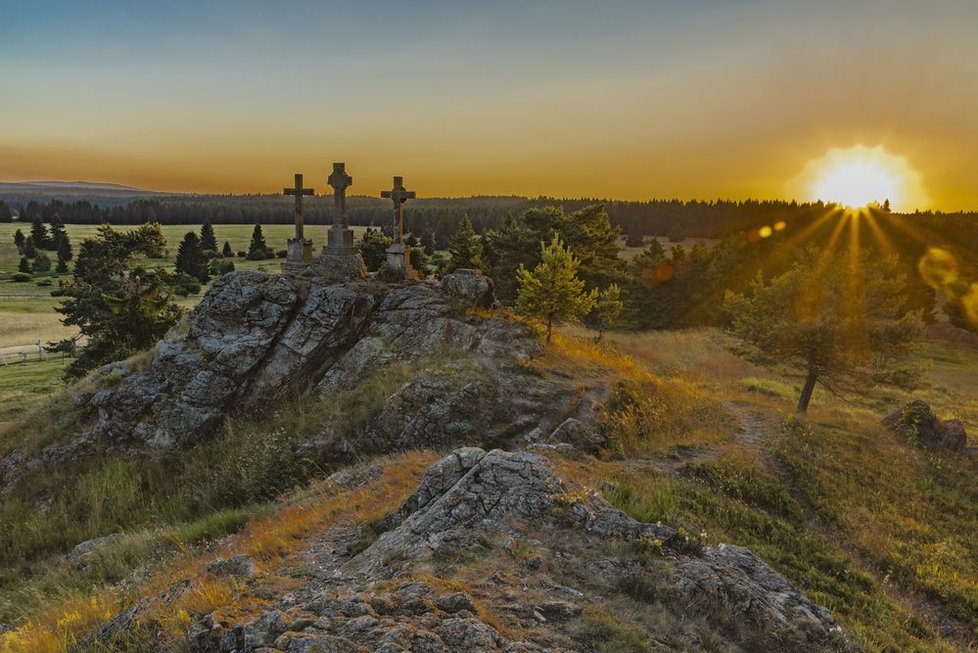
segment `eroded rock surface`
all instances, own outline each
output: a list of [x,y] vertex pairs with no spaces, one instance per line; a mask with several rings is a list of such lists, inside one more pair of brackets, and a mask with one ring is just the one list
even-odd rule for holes
[[[445,364],[415,377],[397,393],[357,440],[344,446],[360,453],[418,446],[440,446],[468,442],[477,430],[487,438],[506,439],[548,413],[562,420],[572,408],[571,392],[524,373],[518,364],[537,354],[540,345],[521,327],[507,320],[469,316],[466,310],[491,304],[492,284],[486,277],[464,273],[447,275],[441,282],[391,286],[361,282],[328,285],[283,275],[244,272],[227,275],[212,288],[189,317],[185,333],[172,333],[162,342],[147,369],[139,371],[113,365],[121,381],[89,398],[98,412],[95,434],[120,442],[135,441],[162,448],[196,441],[209,435],[233,412],[264,409],[279,395],[316,393],[320,398],[344,392],[396,362],[429,367],[434,360]],[[347,434],[324,434],[325,441]]]
[[[357,554],[342,542],[358,536],[341,528],[326,533],[306,552],[302,585],[276,597],[259,612],[234,620],[215,614],[197,616],[188,635],[192,650],[229,652],[382,651],[576,651],[601,649],[596,643],[632,642],[631,646],[665,650],[715,648],[722,650],[843,650],[851,648],[827,609],[815,604],[746,548],[731,546],[697,548],[666,525],[640,523],[609,505],[601,496],[562,478],[557,461],[533,453],[461,448],[432,465],[415,493],[379,524],[384,534]],[[287,568],[262,573],[248,581],[249,593],[261,597],[295,572]],[[189,588],[179,584],[160,595],[166,600]],[[138,607],[120,615],[126,624],[138,618]],[[117,624],[100,628],[101,634],[122,633]],[[222,560],[208,567],[209,573],[230,563]],[[369,484],[370,473],[350,475]]]

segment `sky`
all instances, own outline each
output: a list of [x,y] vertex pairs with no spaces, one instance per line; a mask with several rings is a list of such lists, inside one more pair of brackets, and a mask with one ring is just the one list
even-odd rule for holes
[[978,1],[826,0],[513,1],[249,0],[141,1],[0,0],[0,180],[89,180],[184,192],[278,192],[299,171],[321,192],[333,161],[345,161],[357,194],[377,194],[396,173],[421,196],[509,195],[618,198],[806,198],[805,172],[831,152],[856,147],[884,150],[915,173],[920,192],[906,195],[901,208],[978,209]]

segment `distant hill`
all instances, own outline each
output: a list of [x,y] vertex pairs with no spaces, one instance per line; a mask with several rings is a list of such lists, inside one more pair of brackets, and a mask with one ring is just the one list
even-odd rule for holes
[[101,182],[39,180],[41,181],[0,182],[0,198],[16,207],[32,200],[43,202],[54,200],[70,201],[86,200],[100,205],[109,207],[126,203],[135,199],[173,195],[169,193],[165,193],[118,184]]

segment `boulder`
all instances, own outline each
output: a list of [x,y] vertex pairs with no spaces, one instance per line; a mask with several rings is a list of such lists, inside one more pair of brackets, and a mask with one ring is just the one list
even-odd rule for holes
[[461,268],[450,274],[444,276],[441,281],[441,286],[444,292],[450,297],[469,307],[478,307],[487,308],[492,306],[494,302],[494,287],[491,279],[482,275],[481,271]]
[[933,451],[946,451],[961,452],[966,448],[967,436],[963,423],[958,419],[944,420],[938,419],[927,402],[915,400],[908,403],[900,410],[890,414],[883,419],[884,426],[899,437],[911,444],[919,444]]
[[[347,451],[374,452],[421,446],[456,445],[473,441],[476,431],[493,438],[510,436],[510,412],[532,420],[571,404],[571,389],[533,377],[515,364],[539,353],[538,340],[522,326],[503,319],[467,315],[460,307],[492,305],[492,280],[475,273],[457,272],[438,282],[392,286],[366,282],[324,283],[322,279],[237,271],[219,279],[186,320],[161,342],[146,370],[136,371],[125,365],[109,365],[99,373],[113,382],[87,400],[98,412],[93,432],[115,443],[139,443],[159,448],[187,445],[210,436],[231,413],[264,410],[277,396],[311,394],[324,398],[345,391],[399,362],[417,367],[417,375],[388,402],[355,443],[347,442]],[[433,359],[446,361],[441,369],[428,369]],[[319,444],[336,439],[326,434],[316,440]]]

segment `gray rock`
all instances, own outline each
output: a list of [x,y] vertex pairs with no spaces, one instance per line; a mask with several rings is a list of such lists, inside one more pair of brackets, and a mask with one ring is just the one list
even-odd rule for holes
[[245,579],[250,578],[256,575],[257,569],[252,559],[244,555],[237,555],[227,559],[218,558],[206,566],[205,571],[220,576],[228,576],[241,579]]
[[908,403],[899,411],[894,412],[883,419],[883,424],[896,435],[910,443],[918,443],[933,451],[948,451],[961,452],[966,448],[967,436],[963,423],[958,419],[940,421],[925,401],[915,400]]
[[94,553],[108,545],[121,540],[123,536],[121,533],[115,533],[87,540],[76,545],[67,555],[67,561],[77,564],[88,558]]
[[494,287],[491,279],[482,275],[480,271],[469,269],[459,269],[454,272],[443,277],[440,284],[446,294],[470,307],[491,307],[494,301]]

